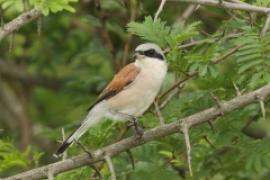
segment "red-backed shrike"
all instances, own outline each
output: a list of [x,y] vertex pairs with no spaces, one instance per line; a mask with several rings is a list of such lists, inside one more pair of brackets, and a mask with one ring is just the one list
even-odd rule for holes
[[138,116],[142,115],[149,107],[153,102],[160,89],[162,83],[167,71],[167,66],[165,57],[162,50],[158,45],[151,43],[146,43],[138,46],[135,50],[135,62],[127,65],[115,75],[113,79],[101,93],[94,104],[89,108],[89,112],[85,119],[82,122],[79,128],[74,131],[62,144],[57,151],[55,155],[61,155],[70,145],[78,140],[89,128],[107,118],[120,121],[129,120],[134,123],[135,130],[137,130],[136,124]]

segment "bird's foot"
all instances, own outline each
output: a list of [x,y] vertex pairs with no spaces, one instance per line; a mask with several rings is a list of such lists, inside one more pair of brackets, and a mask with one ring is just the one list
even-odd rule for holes
[[141,138],[143,136],[144,130],[140,125],[139,126],[138,119],[136,117],[132,117],[132,119],[130,123],[129,122],[128,127],[133,127],[133,130],[134,128],[136,138]]
[[75,140],[74,142],[86,153],[87,153],[90,158],[93,158],[93,156],[92,152],[79,142],[80,141]]

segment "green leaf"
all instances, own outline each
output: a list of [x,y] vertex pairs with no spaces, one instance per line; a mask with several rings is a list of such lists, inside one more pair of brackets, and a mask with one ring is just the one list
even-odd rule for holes
[[150,16],[146,16],[144,22],[140,23],[136,22],[130,22],[128,25],[128,32],[130,32],[138,36],[147,41],[153,42],[158,44],[162,47],[166,47],[168,43],[168,39],[170,36],[170,27],[166,25],[167,24],[159,19],[157,19],[155,23],[152,18]]
[[171,159],[173,157],[173,153],[172,152],[163,150],[164,151],[159,151],[159,155],[160,154],[166,157],[167,158]]

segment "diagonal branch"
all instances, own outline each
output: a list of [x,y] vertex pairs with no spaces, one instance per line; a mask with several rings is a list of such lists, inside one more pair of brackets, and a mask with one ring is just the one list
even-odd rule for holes
[[157,11],[155,14],[154,19],[154,21],[155,23],[159,15],[162,11],[167,0],[161,0],[161,2]]
[[184,2],[188,3],[204,5],[208,6],[212,6],[217,7],[230,9],[235,10],[242,10],[250,12],[254,12],[267,14],[270,12],[270,8],[263,7],[257,6],[241,3],[234,3],[223,1],[220,3],[219,1],[215,0],[170,0],[168,1],[175,2]]
[[225,53],[221,56],[216,59],[217,60],[212,61],[213,64],[217,64],[224,60],[228,57],[237,52],[240,48],[244,46],[245,45],[239,45],[235,47],[231,49],[230,49]]
[[[183,129],[183,127],[190,128],[213,119],[221,115],[220,111],[218,107],[212,107],[202,111],[168,124],[151,129],[145,132],[140,140],[134,136],[124,139],[118,142],[98,150],[93,153],[93,158],[89,158],[88,154],[84,154],[62,161],[57,162],[22,173],[5,179],[5,180],[32,179],[40,179],[46,177],[49,169],[53,167],[55,175],[66,171],[84,166],[93,163],[104,160],[106,156],[106,154],[110,154],[111,157],[125,151],[128,149],[136,147],[153,140],[170,135],[176,133]],[[268,84],[259,89],[254,91],[222,103],[222,107],[223,113],[228,113],[232,111],[256,102],[257,104],[258,98],[257,100],[258,94],[263,100],[270,96],[270,84]]]
[[11,21],[3,25],[0,29],[0,41],[4,38],[9,34],[17,30],[24,25],[28,23],[42,15],[42,13],[41,11],[36,9],[33,9],[28,11],[24,13],[23,13]]

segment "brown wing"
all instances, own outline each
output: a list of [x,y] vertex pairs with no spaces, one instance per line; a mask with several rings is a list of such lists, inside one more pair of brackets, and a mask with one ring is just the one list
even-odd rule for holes
[[140,71],[140,69],[133,64],[135,63],[131,63],[126,66],[117,73],[112,80],[101,93],[98,97],[95,103],[87,109],[89,110],[95,105],[103,100],[108,99],[114,96],[124,89],[126,86],[133,82],[135,78],[136,78]]

